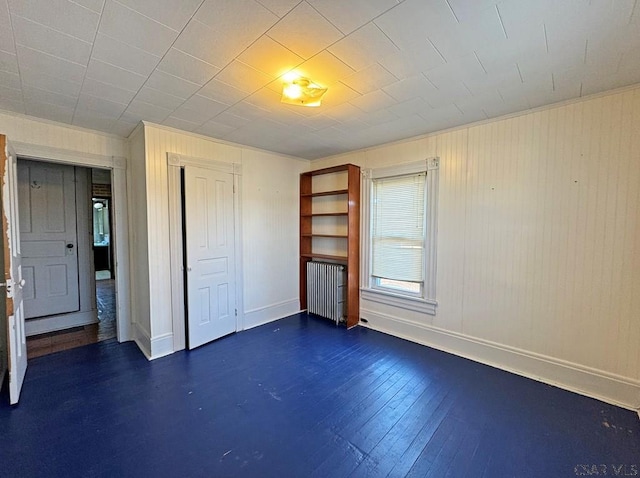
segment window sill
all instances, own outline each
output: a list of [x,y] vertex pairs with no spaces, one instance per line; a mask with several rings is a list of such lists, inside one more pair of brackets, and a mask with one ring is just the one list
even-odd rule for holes
[[395,294],[391,292],[383,291],[378,289],[362,288],[361,291],[361,297],[363,300],[367,300],[422,313],[432,315],[436,315],[437,304],[437,300],[410,297],[399,294]]

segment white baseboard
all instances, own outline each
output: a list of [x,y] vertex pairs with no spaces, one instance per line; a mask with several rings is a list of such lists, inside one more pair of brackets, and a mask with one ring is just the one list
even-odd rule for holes
[[151,338],[150,342],[150,346],[151,350],[150,361],[170,354],[174,352],[173,347],[173,333],[167,333]]
[[243,330],[245,330],[259,326],[300,312],[299,305],[299,299],[296,298],[257,308],[244,312],[243,325]]
[[96,310],[82,311],[45,317],[29,319],[25,320],[25,333],[27,337],[29,336],[58,331],[70,328],[98,323],[97,314]]
[[440,350],[571,391],[608,403],[638,412],[640,417],[640,381],[558,359],[445,330],[425,324],[420,324],[362,308],[361,316],[369,322],[360,324],[366,327]]
[[139,348],[149,361],[152,357],[151,348],[151,340],[149,335],[139,324],[135,323],[131,325],[133,325],[133,340],[135,341]]

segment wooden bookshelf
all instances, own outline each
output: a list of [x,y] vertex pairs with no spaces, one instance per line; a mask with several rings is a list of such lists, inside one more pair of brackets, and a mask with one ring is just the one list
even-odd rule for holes
[[[360,168],[352,164],[337,166],[308,172],[300,174],[300,310],[307,310],[306,295],[307,286],[306,273],[306,263],[313,259],[320,259],[343,263],[347,266],[347,300],[346,323],[348,328],[356,326],[359,322],[360,218]],[[314,177],[333,173],[346,173],[347,188],[322,191],[314,191]],[[332,232],[314,233],[314,218],[346,218],[346,233],[336,231]],[[346,254],[330,254],[325,252],[313,251],[313,238],[321,238],[332,239],[346,242]],[[314,212],[314,198],[328,197],[335,196],[337,200],[346,210],[333,212]]]

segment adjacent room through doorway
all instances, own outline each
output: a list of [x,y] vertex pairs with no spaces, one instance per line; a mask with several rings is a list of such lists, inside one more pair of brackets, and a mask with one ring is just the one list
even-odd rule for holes
[[[31,230],[33,221],[32,214],[28,214],[30,204],[41,188],[54,188],[57,186],[48,183],[61,176],[57,173],[66,169],[76,185],[75,202],[76,225],[77,251],[74,265],[79,272],[73,280],[77,282],[80,292],[78,314],[82,315],[77,323],[70,320],[61,320],[60,314],[49,313],[48,301],[45,297],[43,309],[33,320],[39,326],[28,333],[27,351],[30,358],[115,338],[117,334],[116,321],[115,273],[112,237],[111,172],[106,169],[75,167],[35,161],[21,161],[29,170],[22,175],[23,190],[21,201],[25,207],[21,211],[21,229]],[[86,187],[79,186],[78,178],[85,178]],[[87,236],[85,242],[86,254],[82,250],[83,236]],[[74,245],[70,240],[67,245],[67,254],[74,249],[68,245]],[[36,188],[30,184],[35,181]],[[31,178],[39,174],[38,179]],[[87,292],[82,296],[83,288]]]

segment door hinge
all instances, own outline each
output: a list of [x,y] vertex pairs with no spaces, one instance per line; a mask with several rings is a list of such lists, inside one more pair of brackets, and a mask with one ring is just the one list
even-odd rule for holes
[[234,182],[233,187],[233,192],[235,195],[236,191],[236,186]]
[[238,311],[239,310],[235,309],[235,314],[236,318],[238,315]]

